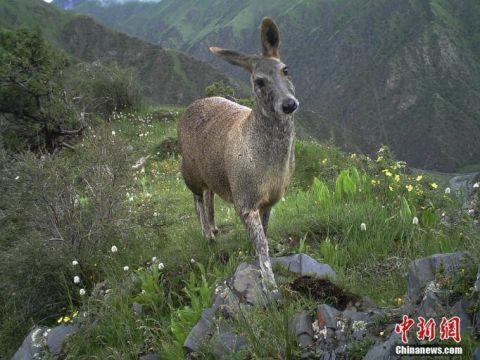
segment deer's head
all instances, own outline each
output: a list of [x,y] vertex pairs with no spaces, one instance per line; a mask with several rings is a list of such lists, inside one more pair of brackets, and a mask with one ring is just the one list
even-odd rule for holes
[[260,29],[262,48],[262,55],[255,55],[243,54],[235,51],[223,49],[216,47],[211,47],[209,51],[234,65],[239,66],[247,70],[251,75],[251,80],[255,103],[260,108],[263,113],[269,114],[274,113],[281,116],[292,114],[298,107],[299,103],[295,96],[293,83],[288,71],[288,67],[280,60],[279,51],[280,39],[278,27],[271,18],[263,18]]

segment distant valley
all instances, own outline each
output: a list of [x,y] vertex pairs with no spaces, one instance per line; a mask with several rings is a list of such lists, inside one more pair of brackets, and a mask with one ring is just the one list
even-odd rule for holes
[[[418,167],[448,171],[479,162],[480,146],[480,27],[480,2],[473,0],[450,1],[444,0],[423,1],[365,0],[228,1],[210,0],[199,2],[188,0],[164,0],[159,3],[132,3],[103,6],[95,0],[77,0],[73,10],[91,15],[108,26],[159,44],[164,47],[177,49],[214,64],[218,68],[243,79],[244,75],[212,57],[206,48],[209,44],[253,52],[258,52],[258,23],[265,14],[274,17],[282,31],[282,54],[294,77],[302,107],[303,127],[315,138],[332,139],[347,149],[372,153],[382,144],[389,144],[397,156]],[[65,0],[53,0],[59,6],[65,6]]]

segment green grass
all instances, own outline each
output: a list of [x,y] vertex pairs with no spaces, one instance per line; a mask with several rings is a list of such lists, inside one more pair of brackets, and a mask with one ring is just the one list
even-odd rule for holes
[[[79,309],[85,327],[68,342],[69,359],[100,358],[137,359],[139,355],[152,351],[160,353],[167,359],[181,359],[183,341],[204,308],[210,306],[210,295],[216,283],[232,274],[238,263],[255,259],[254,250],[230,204],[216,198],[217,221],[221,230],[215,244],[209,244],[202,237],[195,213],[191,194],[181,178],[178,155],[165,156],[157,150],[163,140],[176,136],[176,119],[183,110],[170,108],[173,120],[154,120],[151,108],[138,113],[118,115],[112,124],[115,134],[133,146],[134,158],[149,156],[144,169],[132,170],[132,185],[125,197],[130,207],[130,228],[124,235],[127,239],[115,254],[107,253],[99,266],[106,277],[110,291],[105,299],[83,299],[83,304],[65,309],[67,315]],[[433,189],[432,181],[426,174],[419,180],[418,173],[412,175],[389,157],[388,150],[382,150],[376,160],[362,155],[342,153],[331,145],[298,140],[296,147],[297,169],[291,188],[285,198],[273,209],[269,231],[270,255],[277,256],[302,251],[320,261],[330,264],[338,274],[340,285],[359,295],[368,295],[383,306],[394,304],[406,291],[405,271],[410,260],[435,253],[467,250],[479,256],[479,235],[471,229],[471,219],[457,213],[460,206],[454,196],[444,197],[442,188]],[[234,328],[246,337],[250,345],[240,357],[264,358],[273,354],[279,358],[295,357],[297,349],[287,330],[287,320],[297,310],[314,308],[314,301],[291,293],[281,284],[284,300],[266,309],[243,313],[233,321]],[[141,276],[142,282],[126,289],[125,282],[132,270]],[[450,227],[442,226],[438,220],[441,212],[448,212],[456,222]],[[144,310],[142,316],[135,315],[131,307],[134,302],[142,303]],[[204,358],[212,358],[212,350],[207,346],[204,350]],[[419,217],[419,225],[412,224],[413,215]],[[163,262],[164,268],[159,272],[157,262]],[[152,256],[159,258],[151,269]],[[354,352],[363,353],[364,343]],[[366,232],[361,229],[361,223],[366,223]],[[412,184],[412,192],[406,189]]]

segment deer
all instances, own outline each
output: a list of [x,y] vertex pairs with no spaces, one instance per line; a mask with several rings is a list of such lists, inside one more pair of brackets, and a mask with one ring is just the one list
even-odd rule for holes
[[279,29],[273,20],[267,17],[262,20],[260,27],[262,54],[246,54],[217,47],[208,48],[212,53],[231,64],[242,68],[249,72],[254,105],[250,108],[221,97],[210,97],[197,100],[189,106],[180,120],[177,128],[180,151],[182,156],[181,171],[185,184],[193,194],[195,207],[204,237],[212,242],[218,232],[214,214],[214,196],[217,195],[227,202],[232,203],[236,213],[241,219],[254,246],[259,263],[262,288],[264,292],[278,293],[271,264],[267,239],[267,228],[272,207],[283,198],[292,179],[295,165],[294,143],[295,137],[294,114],[299,105],[288,67],[280,60],[279,51],[280,40]]

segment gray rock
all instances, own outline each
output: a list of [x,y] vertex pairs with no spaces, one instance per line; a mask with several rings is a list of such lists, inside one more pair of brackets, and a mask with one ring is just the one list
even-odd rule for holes
[[135,301],[132,305],[132,309],[135,315],[137,316],[141,316],[143,313],[143,305],[136,302]]
[[157,354],[153,353],[150,353],[143,355],[139,357],[139,360],[160,360],[160,358]]
[[25,338],[22,344],[12,358],[12,360],[28,360],[39,359],[43,358],[45,351],[45,341],[44,334],[47,329],[48,328],[40,326],[33,329]]
[[337,329],[337,319],[340,315],[340,311],[326,304],[322,304],[318,306],[317,311],[318,324],[320,329],[321,329],[325,326],[332,329]]
[[289,331],[295,338],[299,346],[303,348],[313,345],[313,335],[312,320],[310,316],[306,311],[302,311],[302,312],[295,314],[290,321],[289,326]]
[[480,313],[477,312],[474,319],[473,327],[473,331],[472,331],[475,336],[480,336]]
[[392,333],[392,335],[384,342],[380,344],[373,346],[367,353],[364,358],[364,360],[388,360],[400,358],[395,355],[394,350],[395,346],[400,343],[400,338],[398,334]]
[[235,294],[230,288],[227,283],[231,283],[231,279],[228,279],[221,284],[216,287],[214,293],[212,301],[212,307],[220,312],[223,317],[227,318],[232,317],[241,305],[238,298]]
[[231,282],[231,288],[241,303],[254,305],[264,303],[268,300],[262,289],[261,275],[259,266],[245,263],[241,263],[237,268]]
[[435,317],[445,313],[445,310],[439,297],[434,291],[427,290],[423,298],[422,299],[418,309],[418,315],[426,318]]
[[415,303],[419,303],[423,296],[423,289],[429,282],[434,281],[438,272],[442,270],[446,275],[466,264],[471,258],[468,253],[462,252],[455,252],[457,253],[442,254],[438,254],[428,257],[415,260],[410,263],[407,279],[408,281],[408,297]]
[[67,337],[68,336],[78,331],[78,325],[74,324],[69,324],[67,325],[60,325],[55,327],[51,329],[47,332],[46,341],[50,355],[55,356],[53,357],[59,356],[62,352],[62,347]]
[[477,347],[474,353],[473,354],[473,360],[480,360],[480,347]]
[[214,354],[216,359],[222,359],[229,358],[231,354],[236,353],[240,351],[245,348],[247,344],[244,338],[230,332],[226,332],[224,333],[220,333],[216,338],[213,346],[214,350]]
[[451,316],[458,316],[460,319],[460,323],[461,331],[462,333],[470,331],[472,326],[472,322],[469,315],[468,314],[468,309],[470,308],[471,304],[468,300],[464,299],[461,299],[454,304],[450,312]]
[[192,329],[186,339],[184,343],[184,347],[187,352],[199,352],[202,345],[207,339],[209,336],[211,327],[215,313],[215,311],[212,307],[203,311],[200,319],[197,323]]
[[327,264],[323,264],[318,262],[309,256],[302,253],[288,256],[273,258],[271,259],[272,265],[280,264],[292,272],[303,276],[306,275],[310,275],[314,276],[318,278],[334,280],[336,276],[335,271]]

